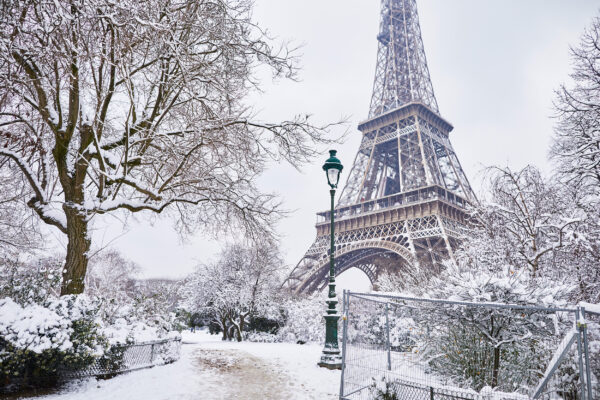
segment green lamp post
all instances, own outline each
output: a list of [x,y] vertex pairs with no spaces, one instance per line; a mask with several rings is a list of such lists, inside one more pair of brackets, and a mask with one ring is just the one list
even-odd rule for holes
[[343,167],[340,161],[336,156],[336,150],[330,150],[330,156],[323,165],[323,169],[326,173],[328,183],[330,187],[331,205],[331,225],[330,260],[328,300],[326,302],[328,306],[324,317],[326,322],[326,335],[325,344],[318,366],[330,369],[341,369],[342,363],[342,359],[338,343],[338,325],[339,315],[336,307],[338,302],[335,291],[334,247],[334,201],[335,193]]

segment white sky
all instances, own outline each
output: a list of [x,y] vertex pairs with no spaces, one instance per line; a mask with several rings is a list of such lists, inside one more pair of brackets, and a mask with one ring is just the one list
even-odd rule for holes
[[[568,48],[578,43],[580,35],[600,9],[600,0],[418,0],[421,28],[432,81],[442,116],[455,126],[450,138],[465,171],[475,189],[480,187],[480,172],[484,166],[496,164],[518,168],[532,162],[549,172],[546,156],[553,123],[550,118],[553,90],[566,80],[571,69]],[[345,143],[337,146],[338,155],[345,167],[342,177],[344,182],[352,165],[361,137],[355,126],[367,116],[375,68],[379,14],[379,0],[304,0],[300,1],[256,0],[255,20],[280,39],[303,45],[301,82],[265,82],[266,93],[255,98],[256,107],[264,120],[285,119],[297,113],[311,113],[317,121],[333,121],[348,115],[350,133]],[[321,166],[328,154],[323,148],[323,156],[299,172],[285,165],[274,165],[259,182],[265,190],[279,193],[286,208],[295,212],[279,224],[285,260],[291,266],[296,264],[315,238],[315,213],[328,207],[329,192]],[[181,244],[169,221],[159,221],[152,226],[129,219],[127,232],[111,244],[141,266],[145,277],[181,277],[192,271],[197,262],[212,257],[219,246],[200,234]],[[113,220],[110,229],[99,228],[94,235],[95,246],[111,242],[120,232]]]

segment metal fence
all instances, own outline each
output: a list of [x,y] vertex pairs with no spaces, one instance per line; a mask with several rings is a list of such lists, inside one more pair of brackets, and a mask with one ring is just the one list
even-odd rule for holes
[[93,363],[84,369],[70,370],[64,370],[60,372],[61,379],[66,380],[74,379],[92,376],[108,376],[130,371],[171,363],[178,360],[180,356],[181,342],[180,338],[167,339],[123,345],[118,345],[112,346],[108,352],[103,357],[95,359]]
[[432,400],[502,400],[547,399],[582,400],[600,399],[600,315],[584,311],[585,307],[551,307],[489,303],[479,303],[406,297],[373,293],[358,293],[345,291],[343,298],[343,360],[340,399],[353,400],[373,399]]

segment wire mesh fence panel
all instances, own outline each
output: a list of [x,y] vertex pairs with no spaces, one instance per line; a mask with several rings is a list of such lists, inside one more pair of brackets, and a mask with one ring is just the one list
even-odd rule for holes
[[126,345],[117,345],[113,346],[101,357],[97,358],[89,365],[82,369],[74,369],[64,370],[60,372],[61,379],[66,380],[80,378],[91,376],[98,376],[113,375],[119,373],[171,363],[179,359],[181,344],[181,339],[166,339],[155,341],[138,343]]
[[[587,351],[575,308],[559,308],[489,303],[472,303],[346,292],[344,296],[344,360],[342,384],[340,394],[342,399],[428,399],[471,399],[502,400],[538,398],[542,399],[589,400],[595,392],[587,389],[596,385],[593,365],[596,355],[589,357],[600,343],[589,339]],[[591,370],[589,384],[585,372]]]
[[586,341],[584,350],[588,358],[589,370],[590,375],[589,380],[591,388],[590,389],[592,399],[600,399],[600,310],[597,306],[594,311],[586,311],[584,315],[586,327],[585,338]]

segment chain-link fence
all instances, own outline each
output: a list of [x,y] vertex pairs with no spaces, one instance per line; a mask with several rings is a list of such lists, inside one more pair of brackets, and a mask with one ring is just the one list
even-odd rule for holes
[[112,346],[108,352],[102,357],[98,358],[90,365],[84,369],[70,370],[65,370],[61,371],[60,375],[62,379],[67,380],[92,376],[108,376],[124,372],[156,366],[171,363],[178,360],[180,356],[181,342],[180,338],[167,339],[123,345],[118,345]]
[[345,291],[343,301],[343,364],[340,398],[350,400],[374,399],[433,400],[489,400],[546,399],[583,400],[600,399],[599,379],[600,375],[600,330],[598,326],[600,315],[588,312],[582,307],[549,307],[492,303],[477,303],[404,297],[372,293],[368,294]]

